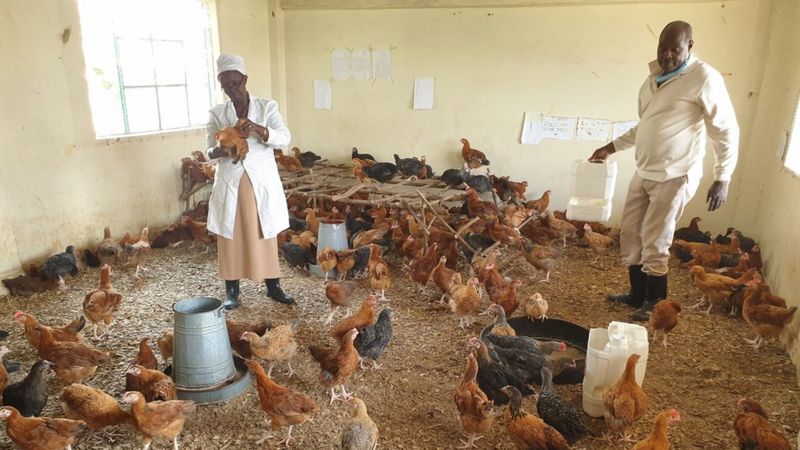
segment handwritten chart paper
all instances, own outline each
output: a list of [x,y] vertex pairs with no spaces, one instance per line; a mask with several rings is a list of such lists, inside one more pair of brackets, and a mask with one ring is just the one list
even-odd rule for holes
[[350,77],[350,51],[346,49],[334,49],[331,54],[331,62],[332,78],[339,81],[348,80]]
[[619,121],[619,122],[613,122],[612,139],[616,139],[624,134],[632,128],[636,126],[638,122],[636,121]]
[[350,75],[356,80],[368,80],[372,78],[372,52],[368,49],[354,49],[350,55]]
[[373,75],[375,80],[391,80],[392,76],[391,54],[390,50],[377,49],[372,51],[372,63]]
[[577,140],[596,141],[607,141],[611,132],[612,124],[610,120],[583,118],[579,118],[577,124]]
[[523,127],[521,135],[521,144],[538,144],[541,142],[543,134],[543,114],[534,112],[525,112]]
[[570,140],[574,138],[577,124],[577,119],[573,117],[546,116],[543,118],[542,129],[542,137],[546,139],[566,140]]
[[428,110],[433,109],[434,83],[434,78],[415,78],[413,108],[420,110]]

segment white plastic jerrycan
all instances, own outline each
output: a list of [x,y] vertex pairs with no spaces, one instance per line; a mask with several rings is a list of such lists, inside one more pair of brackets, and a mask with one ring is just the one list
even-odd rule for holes
[[584,160],[577,160],[572,164],[571,175],[571,196],[567,206],[566,214],[568,219],[572,220],[606,222],[611,218],[612,201],[618,168],[616,161],[606,161],[602,163],[594,163]]
[[639,354],[640,358],[636,367],[636,382],[642,386],[645,374],[649,351],[649,343],[647,329],[639,325],[622,322],[610,322],[608,329],[598,328],[590,329],[587,351],[585,373],[583,384],[583,407],[585,412],[592,417],[603,417],[602,397],[606,388],[617,381],[623,372],[628,358],[632,354]]

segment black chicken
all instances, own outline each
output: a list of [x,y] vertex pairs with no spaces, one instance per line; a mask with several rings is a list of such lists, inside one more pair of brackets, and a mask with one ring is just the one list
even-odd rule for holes
[[374,157],[372,155],[364,153],[359,153],[357,148],[353,146],[351,155],[351,159],[356,159],[369,160],[376,161]]
[[410,158],[400,158],[398,154],[394,154],[395,163],[400,172],[405,176],[409,177],[412,176],[416,176],[419,172],[421,168],[427,166],[418,159],[419,158],[414,157]]
[[465,166],[461,173],[463,179],[466,184],[474,189],[479,193],[490,192],[493,188],[493,186],[490,179],[486,176],[482,175],[471,175]]
[[284,258],[291,267],[299,267],[308,270],[309,264],[313,264],[315,261],[315,255],[311,252],[292,242],[286,242],[281,245],[281,252]]
[[364,217],[355,217],[352,213],[352,209],[349,204],[345,209],[345,219],[347,231],[352,235],[354,235],[362,231],[368,230],[372,228],[373,222],[372,218],[368,216]]
[[711,241],[711,236],[709,232],[704,232],[699,229],[699,223],[703,220],[698,217],[693,217],[689,226],[677,229],[674,234],[674,238],[684,240],[689,242],[693,242],[709,244]]
[[301,152],[296,146],[291,150],[294,152],[294,156],[298,159],[303,167],[310,168],[314,166],[316,162],[323,158],[311,151]]
[[753,239],[745,236],[739,231],[731,227],[729,227],[726,231],[725,235],[718,234],[715,240],[718,244],[727,245],[731,244],[731,238],[729,237],[731,234],[735,234],[739,240],[741,251],[749,253],[757,243]]
[[509,385],[516,387],[522,394],[527,396],[534,394],[533,390],[528,387],[524,381],[519,378],[500,363],[495,361],[490,357],[487,346],[476,337],[470,338],[470,345],[476,349],[479,368],[476,379],[481,390],[493,401],[495,405],[503,405],[508,403],[509,399],[507,395],[501,391],[502,388]]
[[355,250],[354,254],[356,263],[352,269],[348,273],[347,278],[355,278],[365,273],[367,269],[370,255],[370,247],[365,245],[360,247]]
[[4,389],[2,397],[2,404],[5,406],[12,406],[19,410],[22,415],[28,417],[35,416],[39,416],[47,403],[48,395],[48,387],[45,373],[55,365],[52,362],[39,360],[32,367],[27,375],[22,381],[9,385]]
[[462,170],[456,169],[446,169],[439,178],[447,185],[450,186],[458,186],[464,183],[464,178],[462,174]]
[[355,347],[361,357],[361,368],[364,369],[363,360],[369,358],[373,363],[373,368],[380,368],[381,366],[377,364],[377,360],[381,355],[389,343],[393,335],[393,330],[391,322],[393,311],[391,308],[384,308],[381,312],[375,324],[359,329],[354,342]]
[[363,173],[368,177],[376,180],[382,183],[389,181],[398,173],[398,168],[395,164],[380,162],[382,163],[376,163],[372,165],[362,167]]
[[307,230],[307,223],[305,220],[289,215],[289,225],[290,229],[294,231],[301,232]]
[[52,256],[45,262],[41,268],[41,273],[48,279],[52,280],[59,279],[59,288],[63,289],[65,288],[65,284],[63,280],[63,276],[68,274],[74,277],[78,273],[77,260],[74,253],[74,246],[71,245],[67,247],[65,252]]
[[528,336],[511,336],[493,335],[489,334],[484,338],[495,346],[510,349],[517,349],[528,352],[537,352],[549,355],[557,351],[562,352],[566,351],[566,343],[557,341],[540,341]]
[[[474,233],[470,232],[463,236],[464,241],[468,243],[473,249],[480,252],[490,247],[496,242],[489,237],[478,233]],[[468,261],[472,260],[474,253],[468,248],[462,245],[461,248]]]
[[571,404],[565,400],[555,391],[553,381],[553,375],[549,368],[541,368],[542,388],[539,394],[537,406],[538,413],[543,421],[557,430],[571,443],[590,432],[583,421],[582,414]]
[[83,252],[83,259],[87,267],[98,268],[101,266],[101,262],[97,255],[90,250],[86,248]]

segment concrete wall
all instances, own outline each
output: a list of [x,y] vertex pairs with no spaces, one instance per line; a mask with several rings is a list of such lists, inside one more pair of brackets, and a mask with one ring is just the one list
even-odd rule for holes
[[[138,230],[145,225],[161,226],[176,220],[181,212],[179,166],[180,158],[204,146],[205,130],[199,129],[112,140],[96,140],[93,133],[86,81],[77,4],[74,0],[37,0],[33,2],[0,2],[0,60],[5,61],[0,70],[0,122],[5,135],[0,168],[0,276],[5,276],[28,260],[43,258],[71,244],[83,246],[100,239],[104,225],[110,225],[115,234]],[[218,0],[216,10],[218,16],[221,50],[240,54],[248,60],[251,93],[269,97],[271,86],[268,5],[262,0]],[[71,31],[69,42],[62,43],[63,30],[69,27]]]
[[[407,156],[425,154],[436,171],[459,166],[460,137],[468,137],[475,147],[487,151],[493,172],[529,181],[529,194],[536,197],[545,189],[554,189],[553,206],[563,208],[567,202],[569,169],[572,160],[588,157],[600,143],[577,141],[566,142],[546,141],[533,147],[518,144],[524,111],[623,120],[636,118],[637,92],[647,73],[647,63],[655,58],[658,32],[670,20],[685,19],[695,26],[696,53],[724,73],[743,129],[743,143],[748,140],[761,77],[771,1],[709,2],[503,8],[327,10],[291,9],[285,10],[287,94],[287,109],[295,143],[335,160],[345,160],[353,146],[388,161],[394,152]],[[312,80],[331,78],[330,51],[339,48],[392,48],[393,81],[333,81],[333,110],[313,110]],[[435,77],[435,110],[417,111],[411,109],[414,77]],[[632,153],[614,156],[621,166],[612,221],[618,221],[626,188],[634,167]],[[733,206],[727,206],[704,222],[715,230],[725,229],[733,216]],[[705,192],[711,180],[707,177],[686,215],[701,215]],[[283,1],[299,9],[308,6],[301,1]],[[707,157],[708,173],[713,159]]]
[[[796,27],[800,18],[800,2],[793,0],[775,0],[771,17],[769,50],[751,138],[748,146],[750,150],[741,162],[743,177],[734,222],[746,232],[753,235],[760,243],[769,281],[774,289],[785,298],[790,305],[800,305],[800,276],[800,259],[798,253],[800,242],[797,231],[800,218],[800,178],[784,168],[780,158],[785,147],[800,89],[800,30]],[[796,364],[800,364],[800,341],[796,340],[790,343],[789,351]],[[793,328],[795,334],[800,322],[800,317],[795,317]]]

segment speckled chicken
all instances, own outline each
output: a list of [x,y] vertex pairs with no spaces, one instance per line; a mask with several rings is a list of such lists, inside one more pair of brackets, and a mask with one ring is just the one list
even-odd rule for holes
[[351,416],[342,432],[341,439],[341,450],[375,450],[377,447],[379,432],[378,428],[374,421],[369,417],[365,403],[359,398],[354,397],[346,401],[351,408]]
[[41,267],[41,272],[47,279],[52,280],[58,279],[59,285],[59,289],[64,290],[66,287],[62,276],[69,275],[73,277],[78,274],[77,260],[74,251],[74,246],[71,245],[66,248],[65,252],[51,256],[46,261]]
[[502,405],[508,403],[509,398],[507,394],[500,390],[505,386],[512,385],[518,389],[525,395],[532,395],[534,392],[527,385],[524,380],[519,378],[515,373],[507,368],[502,364],[493,360],[490,356],[487,346],[477,337],[472,337],[469,342],[470,346],[474,349],[479,367],[478,373],[476,379],[481,390],[493,401],[495,405]]
[[360,367],[364,369],[363,361],[368,359],[372,361],[372,368],[376,369],[382,367],[377,362],[393,337],[393,329],[391,319],[394,311],[390,308],[384,308],[379,315],[375,324],[358,329],[359,332],[354,341],[354,345],[360,357]]
[[556,392],[553,382],[553,374],[549,368],[543,367],[541,371],[542,382],[537,404],[537,409],[540,417],[548,424],[557,430],[571,443],[572,443],[589,433],[589,430],[584,422],[582,413],[578,411],[575,407],[564,399]]
[[516,336],[516,331],[507,322],[505,310],[499,305],[494,303],[489,306],[488,311],[496,316],[491,331],[491,335],[510,336]]
[[274,365],[279,362],[286,362],[288,366],[287,376],[290,377],[295,373],[291,366],[291,360],[296,353],[297,345],[294,334],[299,321],[295,320],[290,324],[280,325],[268,330],[260,337],[254,333],[247,331],[241,334],[241,339],[249,342],[251,352],[255,357],[268,362],[268,376],[270,376]]
[[507,414],[507,432],[512,442],[518,450],[569,450],[570,446],[564,437],[555,429],[536,416],[526,413],[522,408],[522,397],[520,391],[512,386],[506,386],[501,389],[510,399]]

